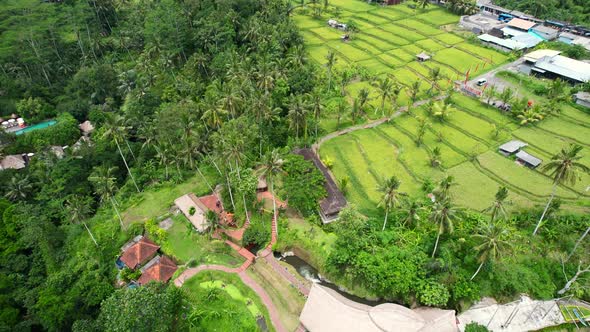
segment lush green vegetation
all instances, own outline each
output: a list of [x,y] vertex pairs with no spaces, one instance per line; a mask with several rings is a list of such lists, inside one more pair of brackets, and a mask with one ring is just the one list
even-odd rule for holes
[[570,22],[580,24],[587,24],[590,20],[590,13],[586,1],[582,0],[558,1],[546,1],[542,2],[530,1],[506,0],[497,0],[493,2],[499,6],[503,6],[510,9],[519,10],[541,19],[556,20]]

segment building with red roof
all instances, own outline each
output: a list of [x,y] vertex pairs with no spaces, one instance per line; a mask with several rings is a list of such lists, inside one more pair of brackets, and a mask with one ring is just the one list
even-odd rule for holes
[[[225,225],[233,225],[233,214],[225,211],[222,203],[219,199],[216,194],[207,195],[207,196],[198,197],[192,193],[190,193],[180,197],[175,200],[175,204],[183,213],[195,228],[200,232],[206,231],[209,226],[209,222],[207,220],[207,212],[212,211],[217,214],[221,223]],[[195,209],[191,213],[191,208]]]
[[130,243],[123,248],[123,253],[119,259],[129,268],[134,269],[143,264],[155,256],[160,247],[160,246],[155,243],[144,236],[139,236],[141,237],[136,237],[132,243]]
[[177,269],[177,265],[169,258],[166,256],[157,256],[145,265],[141,270],[142,274],[138,281],[139,285],[144,285],[152,281],[167,282],[174,274]]

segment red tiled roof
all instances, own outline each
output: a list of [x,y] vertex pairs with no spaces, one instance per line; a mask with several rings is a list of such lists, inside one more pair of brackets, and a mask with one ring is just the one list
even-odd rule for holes
[[177,265],[169,258],[166,256],[161,256],[157,262],[145,270],[144,271],[138,281],[139,284],[144,285],[151,281],[155,281],[166,282],[171,278],[177,269]]
[[138,242],[134,244],[124,251],[121,256],[120,260],[124,263],[130,268],[133,269],[149,260],[158,250],[160,247],[155,243],[150,240],[146,237],[142,237]]

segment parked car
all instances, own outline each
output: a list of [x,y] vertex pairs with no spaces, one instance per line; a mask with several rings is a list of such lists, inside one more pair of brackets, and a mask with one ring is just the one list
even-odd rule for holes
[[480,78],[477,82],[477,86],[482,86],[487,83],[487,79],[483,78],[481,80]]

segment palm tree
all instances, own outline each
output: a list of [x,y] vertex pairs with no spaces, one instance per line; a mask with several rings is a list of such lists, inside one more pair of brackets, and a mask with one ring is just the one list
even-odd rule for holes
[[350,107],[349,103],[344,100],[345,99],[341,99],[337,105],[336,107],[337,119],[337,126],[338,130],[340,128],[342,116],[347,113]]
[[454,185],[455,185],[454,177],[450,175],[441,180],[438,187],[435,192],[435,196],[437,200],[444,200],[450,198],[450,188]]
[[478,261],[480,264],[478,268],[469,280],[473,280],[487,261],[496,261],[501,255],[509,250],[510,244],[507,240],[509,232],[502,224],[493,222],[482,227],[478,233],[472,236],[480,242],[474,249],[478,252]]
[[214,211],[210,210],[208,210],[205,216],[208,227],[207,231],[210,237],[214,234],[215,234],[217,230],[225,228],[224,227],[224,226],[219,219],[219,218],[218,214]]
[[261,164],[260,163],[259,173],[266,178],[270,185],[270,190],[272,194],[273,198],[273,211],[275,216],[277,215],[276,206],[276,200],[274,190],[274,177],[275,175],[283,172],[283,167],[284,161],[282,158],[278,149],[274,149],[267,153],[264,157]]
[[367,102],[368,102],[370,98],[369,97],[370,92],[369,91],[367,88],[361,88],[363,89],[359,90],[358,97],[358,105],[359,111],[361,114],[364,113],[365,106]]
[[298,140],[299,138],[300,129],[303,128],[304,134],[304,138],[307,139],[307,115],[309,111],[309,106],[302,96],[303,95],[291,96],[291,101],[289,106],[290,110],[289,109],[288,116],[289,120],[291,129],[295,131],[296,137]]
[[333,51],[329,51],[326,57],[325,57],[327,61],[325,65],[327,70],[328,80],[328,88],[331,92],[332,86],[332,82],[333,68],[337,61],[337,59],[334,52]]
[[515,96],[514,90],[508,87],[505,87],[501,93],[500,92],[499,98],[502,102],[504,105],[508,104],[512,102]]
[[432,114],[439,119],[440,122],[444,122],[450,115],[452,112],[452,108],[450,104],[442,102],[437,102],[433,104]]
[[119,219],[122,229],[125,229],[122,219],[118,210],[116,206],[116,202],[114,198],[114,193],[116,189],[115,177],[113,175],[117,168],[116,167],[98,166],[94,170],[91,174],[88,179],[93,185],[95,190],[95,194],[99,196],[101,202],[110,201]]
[[430,125],[430,123],[424,118],[419,118],[419,124],[416,142],[419,147],[423,142],[423,138],[426,133],[427,130]]
[[413,0],[416,2],[417,6],[422,8],[423,9],[430,5],[430,0]]
[[124,164],[133,183],[138,193],[140,191],[132,173],[131,172],[126,159],[122,152],[119,141],[125,141],[126,139],[127,133],[130,128],[125,125],[125,121],[124,117],[118,114],[114,113],[107,113],[105,124],[105,130],[103,133],[102,137],[106,139],[114,141],[123,160]]
[[587,173],[590,172],[590,168],[578,161],[583,157],[578,155],[582,148],[583,147],[577,144],[572,144],[565,148],[562,148],[560,152],[552,157],[550,162],[547,163],[543,168],[544,171],[550,171],[550,175],[553,179],[553,186],[551,196],[534,230],[533,235],[536,234],[556,193],[557,185],[566,183],[573,185],[575,184],[579,177],[579,172],[582,171]]
[[404,210],[406,214],[406,217],[402,220],[402,225],[406,226],[407,225],[413,225],[417,223],[420,219],[420,215],[419,213],[425,209],[419,201],[415,200],[406,200],[405,204],[404,205]]
[[7,188],[5,196],[10,200],[15,201],[19,199],[23,199],[23,200],[27,198],[32,188],[32,185],[29,180],[28,176],[22,175],[24,174],[16,173],[10,180],[7,184]]
[[498,90],[496,86],[497,85],[490,85],[485,89],[483,93],[486,96],[487,100],[488,105],[492,99],[498,96]]
[[532,108],[528,108],[523,111],[518,115],[517,116],[521,121],[520,120],[520,125],[526,125],[534,123],[539,121],[543,119],[545,117],[544,116],[540,111],[538,107],[534,107]]
[[[437,81],[441,78],[442,74],[440,68],[441,67],[434,67],[429,70],[429,79],[431,80],[432,84],[430,90],[427,92],[431,93],[437,85]],[[429,0],[425,0],[427,1]]]
[[324,108],[322,97],[318,89],[316,89],[311,93],[310,97],[311,101],[311,110],[313,114],[315,122],[315,137],[317,140],[318,134],[318,126],[320,117],[322,112]]
[[574,247],[568,256],[566,260],[567,262],[571,257],[576,251],[579,246],[585,238],[590,232],[590,226],[588,226],[588,227],[576,243]]
[[67,200],[66,207],[70,220],[73,224],[77,224],[82,223],[86,229],[95,245],[98,246],[98,244],[95,238],[87,225],[85,221],[92,212],[92,210],[88,199],[84,199],[79,196],[72,196]]
[[409,99],[409,103],[407,111],[410,112],[410,109],[412,106],[417,100],[420,89],[421,81],[417,80],[411,84],[408,88],[406,92],[407,92]]
[[430,163],[432,167],[436,168],[440,167],[442,163],[441,158],[441,152],[440,147],[436,146],[432,151],[432,153],[430,157]]
[[434,204],[432,211],[430,215],[430,220],[438,226],[437,236],[432,256],[433,258],[438,247],[439,240],[441,234],[445,233],[452,233],[454,229],[454,221],[458,216],[459,211],[455,207],[454,208],[449,198],[446,198],[440,201],[437,200]]
[[400,196],[405,196],[406,194],[398,191],[401,184],[401,181],[397,177],[393,176],[384,181],[378,186],[377,190],[382,194],[382,198],[378,206],[383,206],[385,210],[385,214],[384,223],[382,229],[384,231],[387,221],[388,215],[391,209],[399,205],[400,201]]
[[505,208],[505,201],[508,196],[508,191],[506,187],[502,186],[498,190],[495,195],[495,199],[492,205],[482,211],[483,212],[491,212],[491,222],[493,223],[497,217],[501,217],[501,219],[507,219],[508,214]]
[[383,117],[384,115],[384,109],[385,101],[387,100],[391,100],[392,98],[393,88],[394,84],[393,81],[391,81],[389,77],[385,77],[377,80],[376,83],[374,81],[373,85],[377,90],[379,94],[381,101],[380,108],[382,115]]

